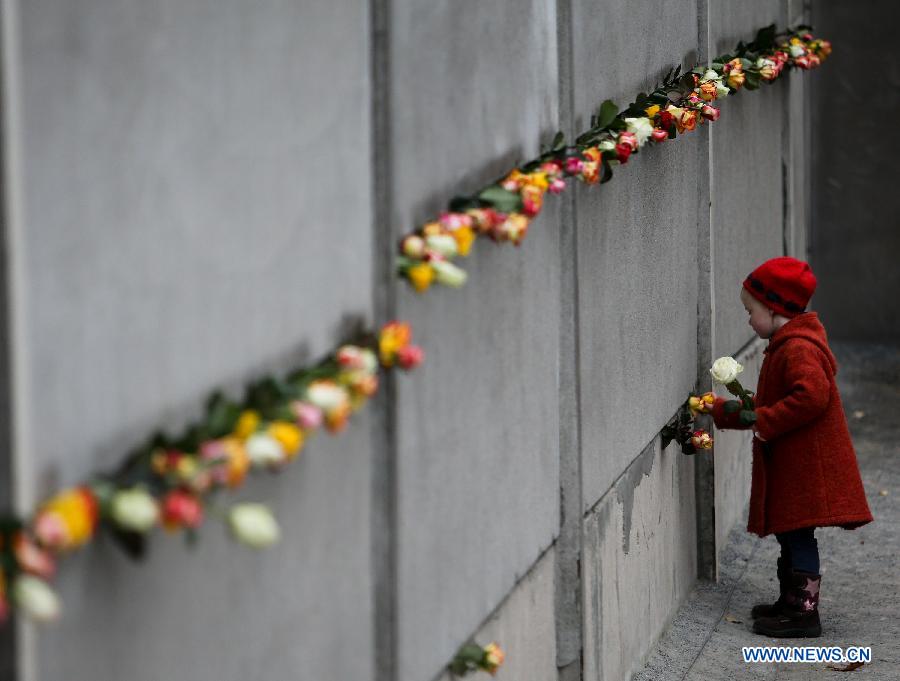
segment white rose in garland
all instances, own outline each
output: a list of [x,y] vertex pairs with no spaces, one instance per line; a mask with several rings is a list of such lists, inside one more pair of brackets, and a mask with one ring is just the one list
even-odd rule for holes
[[455,288],[458,288],[464,285],[467,277],[466,272],[452,263],[438,260],[431,263],[436,276],[436,280],[441,284]]
[[61,610],[60,603],[56,594],[46,582],[31,575],[24,574],[17,577],[13,583],[12,596],[16,606],[32,618],[40,622],[48,622],[58,620]]
[[715,382],[726,386],[734,381],[743,370],[743,366],[731,357],[726,356],[718,359],[714,362],[710,370],[710,374]]
[[251,463],[256,466],[273,466],[279,464],[285,460],[285,453],[281,444],[273,437],[266,433],[256,433],[248,438],[245,444],[245,449]]
[[138,532],[145,532],[152,528],[157,522],[159,517],[159,507],[153,496],[143,488],[137,487],[130,489],[120,490],[113,495],[110,505],[110,510],[112,518],[117,525],[123,529]]
[[627,130],[635,135],[639,146],[643,146],[647,140],[651,137],[654,128],[652,123],[649,118],[642,117],[640,118],[625,118],[624,120],[627,126]]
[[270,510],[264,504],[247,502],[233,505],[229,510],[228,523],[233,536],[240,542],[253,548],[264,548],[275,544],[280,538],[280,529]]

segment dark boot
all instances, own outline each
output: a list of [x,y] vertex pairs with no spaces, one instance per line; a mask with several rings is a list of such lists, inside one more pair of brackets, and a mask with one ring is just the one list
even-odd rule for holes
[[819,637],[821,633],[821,626],[818,611],[820,575],[803,571],[791,570],[790,586],[785,595],[781,613],[775,616],[761,618],[755,621],[753,629],[755,633],[776,638],[796,638]]
[[777,560],[777,573],[780,593],[779,597],[774,603],[768,604],[758,604],[754,605],[751,611],[751,618],[756,619],[763,617],[772,617],[781,614],[784,603],[785,595],[790,585],[791,565],[790,560],[780,556]]

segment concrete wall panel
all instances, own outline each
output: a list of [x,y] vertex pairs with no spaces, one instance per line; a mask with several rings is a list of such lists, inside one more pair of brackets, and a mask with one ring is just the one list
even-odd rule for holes
[[[460,644],[475,630],[552,541],[558,529],[558,343],[559,291],[557,202],[551,198],[520,248],[479,242],[462,265],[469,271],[469,282],[463,290],[435,289],[422,297],[403,286],[398,297],[398,315],[416,321],[416,334],[429,352],[425,365],[401,384],[398,394],[398,606],[399,676],[402,681],[420,680],[447,663]],[[393,4],[392,49],[397,235],[437,215],[453,195],[477,190],[510,169],[517,161],[532,158],[557,127],[557,73],[556,20],[553,5],[537,1],[492,3],[403,1]]]
[[[372,248],[368,167],[369,105],[367,9],[359,3],[190,1],[37,0],[19,3],[25,241],[14,254],[22,263],[30,396],[19,406],[30,415],[28,461],[37,482],[26,494],[36,498],[113,462],[161,424],[173,430],[197,416],[208,390],[223,384],[235,392],[249,378],[315,357],[333,347],[348,318],[371,319]],[[158,537],[148,564],[134,568],[103,542],[68,560],[59,580],[67,617],[57,626],[40,631],[36,657],[41,679],[290,678],[300,669],[311,678],[371,678],[368,423],[364,414],[341,439],[315,441],[281,479],[265,478],[245,493],[271,501],[286,534],[280,547],[263,555],[233,546],[215,520],[204,530],[200,549],[189,556],[178,539]]]
[[692,459],[681,454],[676,444],[662,450],[656,438],[623,473],[609,493],[585,517],[583,562],[585,627],[584,640],[584,678],[594,680],[616,680],[629,678],[632,671],[638,668],[678,605],[688,594],[696,578],[696,536]]
[[[662,427],[695,383],[696,347],[698,181],[702,149],[696,137],[686,136],[671,143],[645,149],[625,166],[617,167],[611,184],[579,190],[577,210],[581,363],[582,437],[585,510],[596,503],[644,444]],[[674,64],[683,61],[690,66],[696,59],[697,16],[692,7],[667,5],[639,8],[628,2],[603,3],[574,2],[575,111],[580,131],[588,127],[591,110],[607,97],[625,107],[639,90],[649,88]],[[641,49],[647,44],[666,46],[662,49]]]
[[[523,681],[545,681],[556,677],[554,621],[554,571],[555,549],[552,547],[537,560],[528,573],[516,585],[506,598],[472,637],[478,644],[485,645],[493,641],[499,642],[507,658],[499,675]],[[437,681],[457,681],[458,677],[445,673]],[[418,678],[430,678],[425,673]]]
[[[711,129],[712,159],[711,197],[714,240],[715,333],[714,354],[719,357],[737,352],[752,336],[739,295],[742,282],[750,271],[767,259],[783,255],[782,110],[786,93],[781,83],[752,92],[740,92],[722,101],[722,116]],[[739,41],[752,39],[754,29],[780,20],[781,3],[770,0],[766,2],[748,3],[732,2],[710,3],[710,28],[712,57],[732,49]]]

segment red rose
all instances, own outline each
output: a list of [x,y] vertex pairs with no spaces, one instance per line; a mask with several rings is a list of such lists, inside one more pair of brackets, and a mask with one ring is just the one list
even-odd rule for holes
[[619,162],[623,164],[626,163],[629,157],[632,152],[632,148],[629,144],[625,143],[618,143],[615,147],[616,154]]
[[667,110],[659,111],[657,122],[660,127],[665,130],[670,130],[675,124],[675,119],[673,115],[669,112]]
[[162,521],[165,528],[171,530],[175,529],[180,526],[196,527],[201,524],[203,517],[203,509],[198,498],[192,494],[180,489],[176,489],[169,492],[164,498],[162,508]]

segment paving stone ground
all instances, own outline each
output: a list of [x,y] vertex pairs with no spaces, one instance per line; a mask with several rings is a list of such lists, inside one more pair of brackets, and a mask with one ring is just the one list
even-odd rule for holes
[[[771,639],[752,633],[749,612],[754,602],[775,600],[778,589],[775,568],[779,548],[773,536],[761,539],[746,532],[743,521],[732,530],[723,553],[719,583],[700,582],[677,614],[643,669],[633,675],[631,681],[713,681],[739,679],[794,681],[831,678],[842,679],[900,680],[900,347],[836,343],[832,346],[839,364],[837,377],[874,522],[851,532],[837,528],[820,528],[816,533],[820,549],[822,578],[820,605],[823,635],[816,639]],[[829,668],[829,663],[743,663],[741,647],[753,645],[872,646],[872,662],[849,673]]]

